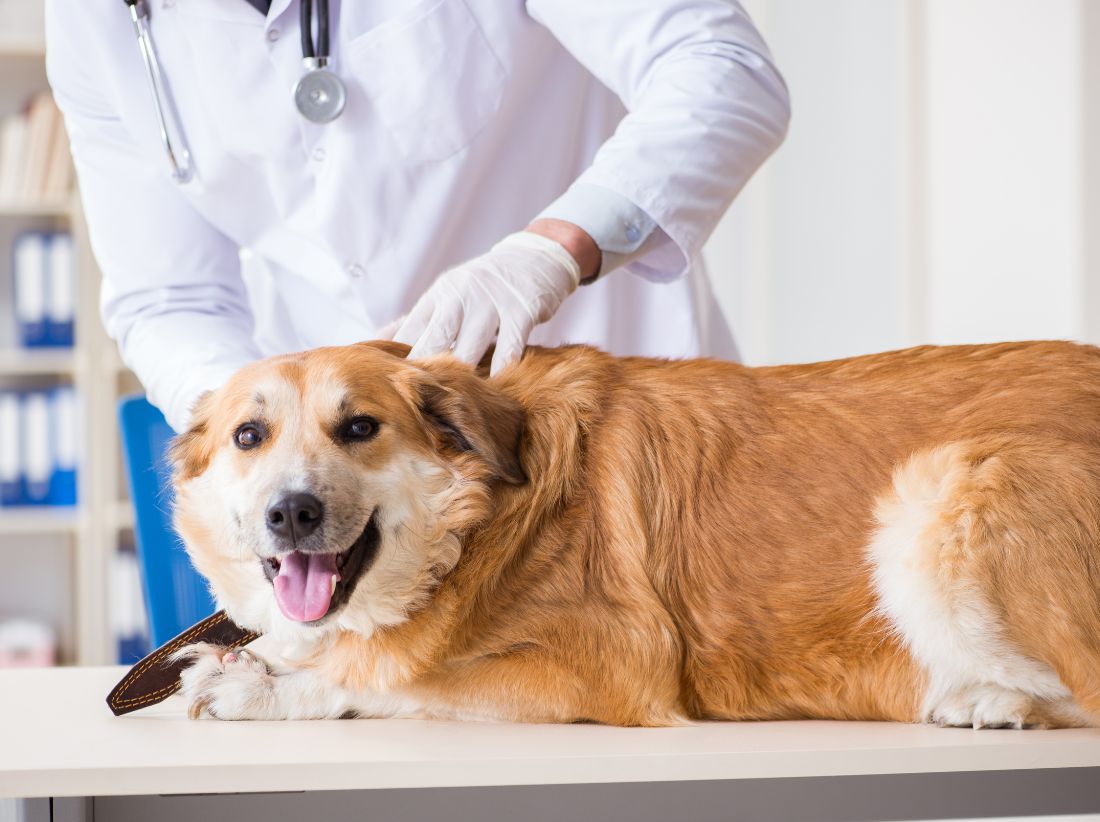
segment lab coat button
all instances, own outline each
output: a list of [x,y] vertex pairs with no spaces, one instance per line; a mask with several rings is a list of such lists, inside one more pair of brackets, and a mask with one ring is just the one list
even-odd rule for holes
[[[266,36],[267,40],[272,43],[277,42],[280,36],[280,31],[274,28],[267,31]],[[165,0],[169,2],[172,0]]]
[[363,267],[357,263],[352,263],[346,266],[346,272],[351,279],[359,279],[364,275],[365,271]]
[[640,237],[640,230],[635,224],[628,224],[625,233],[629,242],[636,242]]
[[313,150],[312,155],[313,160],[317,162],[321,162],[325,159],[326,155],[325,149],[322,147],[318,147]]

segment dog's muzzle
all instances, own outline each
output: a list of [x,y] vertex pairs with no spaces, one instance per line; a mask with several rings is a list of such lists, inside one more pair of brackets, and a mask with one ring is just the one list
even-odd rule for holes
[[359,536],[349,548],[341,552],[306,550],[289,550],[261,561],[265,575],[272,584],[277,604],[286,618],[299,623],[315,623],[334,613],[348,601],[358,580],[371,565],[377,552],[380,537],[375,511]]

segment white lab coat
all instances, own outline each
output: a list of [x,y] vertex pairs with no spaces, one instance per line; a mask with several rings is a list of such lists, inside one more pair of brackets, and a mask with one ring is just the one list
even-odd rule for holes
[[94,250],[104,275],[102,305],[105,324],[154,401],[180,429],[198,393],[219,384],[241,364],[261,356],[371,338],[377,329],[405,313],[441,271],[487,249],[559,200],[553,215],[573,220],[608,244],[606,225],[584,225],[594,203],[634,230],[631,209],[656,226],[624,267],[577,291],[531,342],[588,342],[617,353],[678,357],[706,354],[733,356],[733,342],[696,260],[702,244],[737,191],[782,139],[788,119],[787,93],[762,41],[738,3],[727,0],[332,0],[334,68],[348,86],[347,110],[334,123],[313,126],[294,109],[291,91],[301,72],[297,0],[275,0],[267,19],[243,0],[150,0],[153,36],[198,173],[186,186],[171,182],[140,54],[123,0],[48,0],[47,10],[48,72],[69,130]]

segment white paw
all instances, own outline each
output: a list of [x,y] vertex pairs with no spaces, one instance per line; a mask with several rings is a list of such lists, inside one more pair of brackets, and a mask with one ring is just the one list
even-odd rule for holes
[[205,713],[213,718],[230,720],[263,719],[270,717],[274,701],[273,673],[262,658],[246,649],[232,649],[200,642],[187,647],[172,656],[176,659],[191,659],[191,664],[181,672],[181,693],[188,702],[188,716],[196,720]]
[[1034,704],[1034,696],[993,685],[977,685],[946,695],[927,710],[928,720],[942,726],[984,728],[1008,728],[1023,729],[1027,723],[1027,718]]

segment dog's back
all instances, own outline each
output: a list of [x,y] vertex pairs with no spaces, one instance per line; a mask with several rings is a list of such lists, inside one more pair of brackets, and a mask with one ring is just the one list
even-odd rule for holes
[[[560,516],[525,549],[546,572],[543,579],[517,578],[529,598],[533,589],[553,592],[559,605],[599,618],[565,640],[577,664],[599,672],[596,694],[613,682],[653,700],[631,682],[652,682],[688,716],[739,718],[821,717],[914,719],[924,715],[954,724],[1064,723],[1080,718],[1067,700],[1071,689],[1081,706],[1100,716],[1097,695],[1073,684],[1100,686],[1100,660],[1080,643],[1100,641],[1100,352],[1060,342],[909,350],[824,364],[757,369],[710,361],[663,362],[611,358],[582,349],[536,352],[508,389],[532,402],[542,387],[555,393],[554,409],[570,405],[570,383],[582,386],[573,407],[582,415],[583,449],[570,460],[528,466],[529,473],[550,472],[568,493]],[[674,684],[657,670],[678,652],[682,667]],[[535,412],[531,436],[553,439]],[[614,650],[621,650],[623,670],[613,670]],[[570,422],[555,416],[553,430]]]

